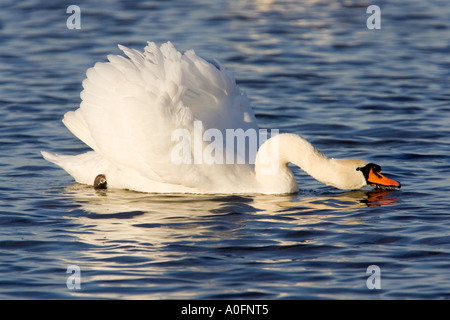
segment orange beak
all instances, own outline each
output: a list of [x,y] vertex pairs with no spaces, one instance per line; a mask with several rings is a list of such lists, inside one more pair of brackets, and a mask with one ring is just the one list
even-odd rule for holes
[[378,186],[384,188],[400,188],[401,184],[398,182],[392,179],[388,178],[384,176],[378,172],[374,171],[371,167],[367,180],[370,185],[373,185]]

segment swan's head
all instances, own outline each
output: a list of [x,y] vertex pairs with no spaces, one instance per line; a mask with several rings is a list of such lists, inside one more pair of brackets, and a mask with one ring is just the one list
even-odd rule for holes
[[376,188],[393,189],[397,188],[401,188],[400,182],[394,180],[386,177],[381,174],[381,167],[378,165],[373,163],[369,163],[362,167],[357,167],[356,170],[362,173],[366,181],[367,185],[371,186],[375,186]]
[[307,141],[298,135],[285,133],[273,137],[265,142],[258,151],[255,164],[255,170],[257,179],[262,185],[271,187],[274,190],[281,193],[280,190],[287,193],[298,191],[298,186],[294,176],[286,164],[290,163],[294,164],[317,180],[328,185],[345,190],[354,190],[369,186],[374,186],[378,188],[392,189],[401,187],[400,183],[382,175],[380,166],[366,161],[354,159],[339,159],[329,158],[320,152]]
[[334,162],[335,176],[333,180],[333,185],[338,188],[343,189],[359,189],[366,186],[373,186],[377,188],[390,189],[400,188],[402,184],[381,174],[381,168],[379,165],[361,160],[351,159],[331,159],[331,162]]

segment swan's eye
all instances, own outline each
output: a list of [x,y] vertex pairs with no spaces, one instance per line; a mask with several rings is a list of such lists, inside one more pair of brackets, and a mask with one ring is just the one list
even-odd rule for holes
[[375,173],[381,172],[381,166],[378,165],[373,163],[370,163],[364,166],[365,167],[360,167],[356,168],[356,171],[362,171],[363,173],[366,172],[370,171],[371,168]]
[[372,168],[374,172],[379,173],[377,172],[381,172],[381,166],[375,164],[371,164],[371,168]]

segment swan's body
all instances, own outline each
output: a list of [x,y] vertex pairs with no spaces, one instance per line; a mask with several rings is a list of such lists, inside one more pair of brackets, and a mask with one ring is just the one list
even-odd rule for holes
[[[174,161],[174,147],[195,152],[197,142],[190,138],[199,130],[195,123],[201,122],[201,137],[207,131],[215,133],[215,137],[225,137],[228,130],[240,130],[247,132],[258,129],[254,114],[246,96],[241,93],[232,76],[221,66],[217,67],[200,58],[192,50],[181,55],[170,42],[159,47],[150,42],[143,53],[120,46],[129,59],[119,56],[108,56],[109,62],[97,64],[87,71],[87,79],[83,81],[82,102],[80,108],[65,115],[63,122],[71,132],[94,150],[74,157],[41,152],[45,158],[63,168],[80,183],[93,185],[98,175],[102,174],[106,178],[108,187],[128,189],[145,192],[172,193],[290,193],[298,191],[298,184],[287,164],[293,163],[321,182],[342,189],[358,189],[372,183],[393,187],[401,187],[398,182],[385,178],[376,182],[370,181],[370,174],[379,176],[380,167],[360,160],[331,159],[322,154],[303,138],[292,134],[281,134],[271,138],[262,144],[255,157],[236,147],[226,149],[225,145],[215,148],[215,156],[232,152],[234,163],[210,163],[190,161],[196,157],[184,154],[182,161]],[[202,150],[214,141],[216,147],[218,142],[211,138],[200,142]],[[186,141],[180,141],[177,132],[187,133]]]

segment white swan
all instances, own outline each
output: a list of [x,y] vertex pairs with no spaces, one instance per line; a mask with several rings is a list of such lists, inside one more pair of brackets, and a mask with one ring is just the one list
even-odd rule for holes
[[[149,42],[143,52],[119,46],[128,58],[112,55],[108,56],[109,62],[98,63],[87,71],[87,79],[83,80],[82,103],[76,111],[66,113],[63,122],[72,133],[94,150],[75,156],[53,154],[43,151],[44,158],[65,169],[77,182],[98,187],[122,188],[145,192],[168,193],[255,193],[277,194],[298,192],[298,184],[287,164],[292,162],[317,180],[340,189],[358,189],[368,185],[391,188],[400,188],[400,183],[380,175],[380,166],[360,160],[327,158],[304,139],[294,134],[281,134],[270,138],[261,145],[256,155],[243,155],[237,145],[230,147],[218,141],[231,130],[247,133],[258,129],[254,114],[248,100],[236,84],[234,79],[220,64],[216,66],[198,57],[193,50],[180,54],[169,41],[159,47]],[[216,162],[196,161],[195,154],[200,145],[200,152],[209,148]],[[223,161],[231,153],[232,163]],[[203,138],[199,143],[194,137],[196,133]]]

